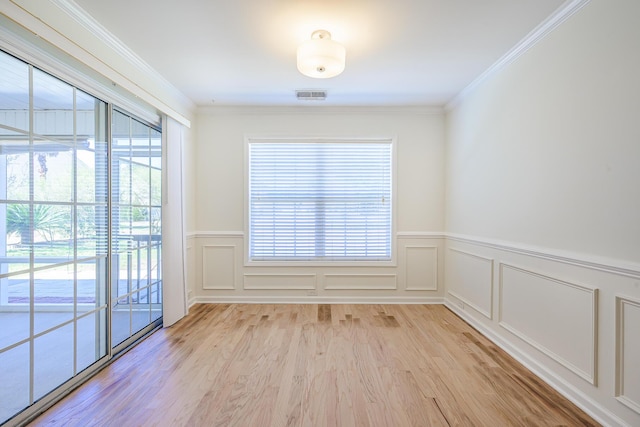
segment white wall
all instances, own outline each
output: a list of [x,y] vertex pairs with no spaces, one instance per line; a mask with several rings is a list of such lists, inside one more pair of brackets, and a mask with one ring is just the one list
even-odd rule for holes
[[637,124],[640,114],[640,45],[640,3],[632,0],[610,2],[594,0],[519,59],[480,87],[448,116],[448,136],[451,143],[448,153],[447,206],[448,231],[487,237],[640,263],[640,193],[635,186],[640,180],[640,129]]
[[610,425],[640,425],[640,322],[640,143],[640,24],[640,3],[636,0],[593,0],[510,65],[480,84],[447,114],[446,228],[448,236],[446,253],[446,284],[448,305],[603,422]]
[[[443,112],[438,109],[414,108],[273,108],[202,108],[197,116],[196,170],[197,196],[196,230],[190,234],[192,265],[195,269],[195,298],[199,301],[246,300],[309,301],[309,297],[338,301],[442,301],[442,232],[444,225],[444,161]],[[246,135],[255,136],[396,137],[397,149],[397,265],[393,267],[261,267],[244,266],[244,245],[245,139]]]

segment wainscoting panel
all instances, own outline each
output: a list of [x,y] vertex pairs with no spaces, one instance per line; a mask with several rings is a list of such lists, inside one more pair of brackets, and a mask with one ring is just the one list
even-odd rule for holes
[[597,323],[597,304],[598,290],[544,275],[537,272],[527,270],[511,265],[500,263],[500,309],[499,321],[501,326],[563,365],[590,383],[596,385]]
[[438,287],[438,248],[433,246],[405,246],[405,275],[406,285],[405,289],[408,291],[437,291]]
[[186,249],[186,257],[187,269],[186,273],[187,281],[187,293],[188,305],[190,306],[194,303],[195,295],[194,291],[195,287],[196,277],[195,279],[196,265],[196,261],[193,248],[191,241],[193,239],[188,239]]
[[447,288],[448,293],[462,302],[480,313],[489,319],[493,319],[493,259],[485,257],[468,252],[453,248],[449,248],[449,252]]
[[619,401],[640,415],[640,333],[637,331],[640,326],[640,301],[622,297],[616,297],[617,339],[616,396]]
[[393,290],[397,289],[397,278],[396,274],[324,274],[324,284],[323,288],[326,290]]
[[211,290],[235,290],[236,274],[236,245],[202,245],[202,289]]
[[316,290],[316,284],[317,274],[273,274],[257,273],[255,274],[244,274],[243,289],[248,290]]

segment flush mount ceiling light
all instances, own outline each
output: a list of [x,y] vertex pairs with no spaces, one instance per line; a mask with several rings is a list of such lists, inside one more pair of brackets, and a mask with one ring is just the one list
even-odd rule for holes
[[312,33],[311,39],[302,43],[297,50],[297,68],[304,75],[315,78],[330,78],[338,75],[345,69],[345,60],[346,52],[344,46],[332,40],[329,32],[325,30],[317,30]]

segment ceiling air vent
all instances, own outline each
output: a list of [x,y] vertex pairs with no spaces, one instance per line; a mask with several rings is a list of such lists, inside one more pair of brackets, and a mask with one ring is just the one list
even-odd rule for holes
[[320,101],[326,99],[327,92],[324,90],[296,90],[296,96],[298,100]]

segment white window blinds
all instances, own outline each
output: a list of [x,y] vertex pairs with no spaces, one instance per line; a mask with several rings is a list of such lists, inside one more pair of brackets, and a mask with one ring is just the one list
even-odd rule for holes
[[249,259],[254,260],[356,260],[370,261],[391,259],[392,172],[391,141],[379,142],[249,142]]

